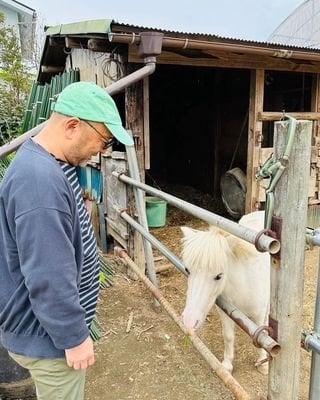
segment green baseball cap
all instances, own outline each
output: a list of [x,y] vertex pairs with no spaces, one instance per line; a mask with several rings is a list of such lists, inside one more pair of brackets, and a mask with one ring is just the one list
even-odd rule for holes
[[111,96],[103,89],[94,83],[82,81],[80,82],[72,83],[62,90],[57,99],[52,106],[52,110],[61,114],[95,122],[102,122],[117,140],[125,145],[133,145],[134,143],[132,138],[124,128],[117,108],[115,103]]

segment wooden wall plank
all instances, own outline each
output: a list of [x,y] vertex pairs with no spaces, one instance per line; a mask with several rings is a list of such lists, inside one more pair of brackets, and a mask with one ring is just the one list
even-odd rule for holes
[[[128,237],[128,225],[121,217],[115,208],[120,209],[126,208],[127,204],[127,189],[124,183],[119,182],[117,178],[112,175],[112,172],[116,170],[126,170],[127,165],[124,153],[118,152],[111,153],[106,153],[101,156],[101,168],[103,176],[103,201],[104,209],[106,213],[107,229],[108,234],[111,234],[124,248],[128,249],[128,245],[127,241]],[[117,233],[116,237],[114,233]]]
[[259,209],[259,185],[256,180],[255,177],[259,163],[262,134],[262,122],[258,120],[258,113],[263,111],[264,87],[264,78],[265,74],[264,70],[251,70],[250,91],[248,135],[247,178],[247,187],[245,213],[247,213]]
[[[320,112],[288,112],[290,113],[285,113],[297,119],[312,120],[316,120],[320,119]],[[260,112],[259,111],[258,116],[259,121],[276,121],[281,120],[282,116],[283,118],[283,113],[279,112]]]

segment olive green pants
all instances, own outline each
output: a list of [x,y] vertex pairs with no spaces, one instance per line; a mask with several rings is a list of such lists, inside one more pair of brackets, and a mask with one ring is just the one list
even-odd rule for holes
[[9,354],[18,364],[27,369],[28,369],[35,383],[38,400],[84,400],[84,392],[85,376],[86,370],[75,370],[67,366],[65,358],[33,358],[8,352]]

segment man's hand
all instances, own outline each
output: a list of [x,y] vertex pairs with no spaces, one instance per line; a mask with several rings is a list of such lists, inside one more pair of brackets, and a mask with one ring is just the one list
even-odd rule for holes
[[93,343],[90,337],[87,337],[81,344],[75,347],[69,349],[65,349],[65,353],[67,364],[70,367],[76,369],[74,370],[85,369],[94,364],[94,354]]

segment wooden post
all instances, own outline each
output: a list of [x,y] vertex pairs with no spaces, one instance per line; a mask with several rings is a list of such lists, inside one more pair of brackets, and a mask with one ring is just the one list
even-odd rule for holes
[[259,113],[263,111],[264,87],[264,70],[259,69],[251,71],[250,90],[249,115],[248,134],[247,170],[247,187],[245,211],[247,213],[257,210],[259,207],[258,197],[259,191],[259,185],[255,178],[256,171],[259,165],[259,159],[262,136],[262,121],[259,121],[258,117]]
[[144,136],[144,156],[145,170],[149,170],[150,168],[150,120],[149,115],[150,117],[149,106],[149,76],[147,76],[143,81],[143,118],[144,122],[143,126]]
[[[311,97],[311,110],[315,113],[319,113],[320,109],[320,74],[313,74],[312,86]],[[319,119],[316,119],[314,123],[313,130],[313,145],[317,147],[318,149],[320,146],[320,139],[319,134],[320,136],[319,127]]]
[[[140,81],[126,88],[125,97],[126,124],[126,128],[131,130],[134,138],[138,164],[139,168],[140,179],[143,183],[145,179],[144,144],[144,116],[143,85],[143,81]],[[145,259],[142,238],[138,232],[134,230],[130,233],[129,244],[129,253],[139,267],[144,271],[145,269]],[[129,199],[128,199],[131,215],[134,215],[135,211],[134,200],[132,190],[129,190]],[[127,74],[133,72],[133,68],[129,64]]]
[[221,71],[217,69],[214,74],[213,91],[215,93],[213,113],[214,113],[214,148],[214,160],[213,183],[213,195],[216,196],[220,193],[221,168],[221,139],[222,135],[221,122]]
[[[280,258],[271,256],[271,288],[270,325],[275,328],[275,338],[281,346],[281,352],[270,362],[268,396],[268,400],[297,400],[299,388],[300,348],[304,274],[305,231],[307,214],[307,202],[310,167],[312,121],[297,121],[297,128],[288,166],[283,173],[275,188],[275,206],[273,216],[272,230],[278,231],[281,243]],[[287,122],[276,122],[274,144],[276,160],[280,158],[284,151],[287,137]]]
[[311,97],[311,112],[319,112],[320,108],[320,101],[319,97],[320,91],[320,78],[319,74],[313,74],[312,84]]
[[319,210],[320,198],[320,181],[319,160],[320,138],[319,122],[320,100],[320,74],[313,74],[311,96],[311,111],[319,117],[313,121],[312,148],[312,152],[313,156],[311,162],[311,167],[309,193],[309,205],[311,206],[309,209],[310,214],[308,217],[308,225],[313,226],[317,225],[317,215]]

